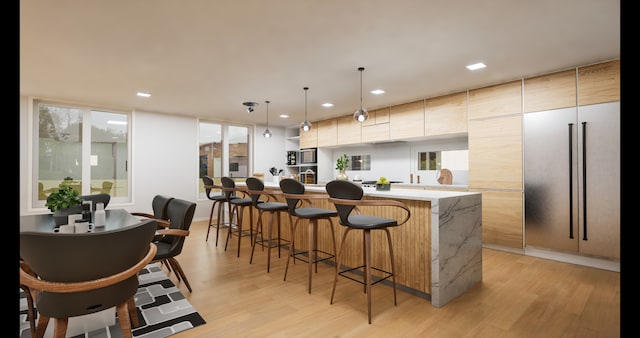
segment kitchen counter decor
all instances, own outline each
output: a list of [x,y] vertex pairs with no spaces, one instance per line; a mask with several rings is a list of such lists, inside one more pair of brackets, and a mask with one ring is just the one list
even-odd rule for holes
[[376,190],[379,191],[388,191],[390,190],[391,182],[385,177],[380,177],[376,182]]
[[336,167],[339,171],[339,173],[336,178],[338,180],[347,180],[349,179],[345,172],[346,168],[348,168],[349,164],[349,160],[348,155],[344,154],[336,160]]

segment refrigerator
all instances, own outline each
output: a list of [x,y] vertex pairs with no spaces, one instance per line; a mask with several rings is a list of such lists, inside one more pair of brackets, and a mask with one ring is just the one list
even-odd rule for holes
[[525,246],[619,260],[620,253],[620,102],[614,102],[528,113],[523,116],[524,160]]

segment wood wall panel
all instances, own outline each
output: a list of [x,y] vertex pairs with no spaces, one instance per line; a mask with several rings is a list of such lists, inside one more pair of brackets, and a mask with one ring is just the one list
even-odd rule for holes
[[522,81],[515,81],[508,83],[482,88],[469,91],[468,102],[468,119],[477,119],[515,114],[516,113],[521,113],[522,109]]
[[524,80],[523,91],[524,112],[531,112],[572,107],[576,107],[577,101],[576,70],[573,69],[565,71],[527,79]]
[[620,101],[620,59],[612,61],[578,68],[578,105],[582,106],[585,105],[609,102]]

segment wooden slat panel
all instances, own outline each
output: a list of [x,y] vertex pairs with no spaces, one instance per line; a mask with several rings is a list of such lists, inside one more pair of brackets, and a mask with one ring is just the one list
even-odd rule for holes
[[524,112],[530,112],[572,107],[576,106],[577,102],[576,69],[565,71],[537,77],[524,80],[523,91]]
[[609,102],[620,101],[620,60],[616,60],[608,62],[578,68],[578,106]]
[[468,102],[468,109],[467,113],[469,119],[477,119],[515,114],[516,113],[521,113],[522,109],[522,81],[515,81],[513,82],[487,87],[469,91]]

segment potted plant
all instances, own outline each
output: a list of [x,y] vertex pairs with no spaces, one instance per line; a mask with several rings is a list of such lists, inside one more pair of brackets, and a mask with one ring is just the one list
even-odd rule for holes
[[45,205],[53,214],[56,225],[66,224],[68,215],[73,214],[78,214],[82,213],[82,201],[79,195],[79,193],[70,186],[67,185],[63,185],[52,192],[47,198]]
[[336,160],[336,167],[339,171],[339,173],[336,179],[341,180],[348,180],[348,177],[345,172],[346,168],[348,168],[349,164],[349,160],[348,155],[344,154]]

